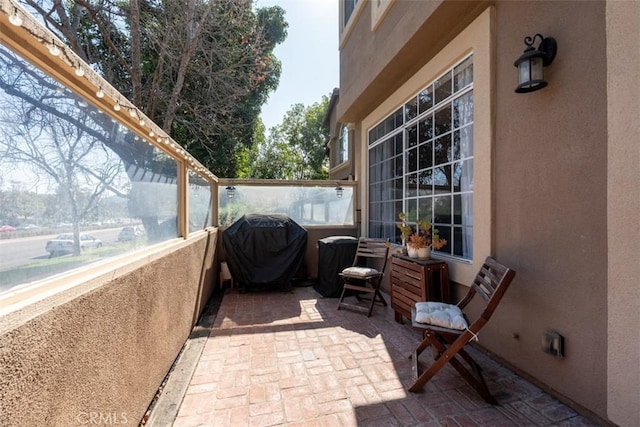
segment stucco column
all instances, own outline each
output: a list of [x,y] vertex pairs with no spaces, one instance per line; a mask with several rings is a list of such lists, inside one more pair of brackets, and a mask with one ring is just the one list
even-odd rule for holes
[[637,259],[640,252],[640,135],[640,75],[637,68],[640,63],[640,1],[609,1],[606,6],[607,48],[608,168],[607,172],[608,238],[608,341],[607,412],[610,420],[622,426],[640,426],[640,369],[637,364],[640,359],[640,294],[640,264]]

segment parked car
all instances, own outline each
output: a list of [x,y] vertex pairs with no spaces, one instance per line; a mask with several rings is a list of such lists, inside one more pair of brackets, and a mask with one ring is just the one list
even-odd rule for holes
[[[74,241],[73,234],[69,233],[61,234],[46,243],[45,250],[52,255],[55,253],[60,254],[69,253],[73,253],[73,247]],[[80,234],[80,249],[83,250],[103,247],[102,246],[102,241],[88,234]]]
[[17,227],[17,230],[34,230],[40,228],[40,227],[34,224],[26,224],[28,225],[24,225]]
[[123,228],[120,232],[118,237],[118,241],[123,242],[128,241],[132,241],[134,240],[143,234],[141,230],[137,227],[128,226]]
[[0,233],[12,232],[16,230],[16,228],[9,225],[2,225],[4,226],[0,226]]

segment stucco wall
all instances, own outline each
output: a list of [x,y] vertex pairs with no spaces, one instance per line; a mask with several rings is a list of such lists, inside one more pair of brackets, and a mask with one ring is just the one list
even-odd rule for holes
[[[552,388],[602,417],[606,417],[607,343],[607,120],[605,2],[513,2],[505,1],[496,5],[496,42],[494,178],[494,201],[495,211],[494,252],[496,257],[517,271],[516,279],[480,343]],[[559,48],[555,62],[544,70],[550,86],[540,91],[527,94],[515,94],[516,70],[513,63],[525,49],[523,38],[538,33],[556,38]],[[558,359],[541,352],[542,335],[548,329],[556,330],[565,337],[566,350],[565,359]]]
[[91,419],[102,420],[102,424],[118,424],[137,425],[188,336],[204,305],[211,295],[215,284],[214,260],[217,231],[213,230],[171,245],[149,262],[142,261],[139,267],[110,280],[104,280],[97,286],[87,286],[87,292],[59,304],[52,303],[48,309],[33,317],[28,314],[29,308],[13,315],[12,327],[7,328],[8,317],[4,319],[3,331],[0,335],[0,424],[14,426],[56,426],[87,425]]
[[609,142],[608,147],[608,255],[609,313],[608,336],[608,414],[610,419],[621,426],[640,426],[640,370],[637,363],[640,358],[640,345],[638,341],[640,322],[640,287],[638,281],[640,277],[640,185],[640,104],[640,75],[637,70],[640,60],[640,2],[607,2],[607,31],[608,49],[607,54]]
[[491,3],[486,1],[443,1],[404,0],[394,2],[373,33],[371,27],[372,19],[371,2],[366,2],[362,12],[340,49],[340,101],[338,105],[338,118],[345,122],[356,122],[369,113],[388,97],[434,56]]

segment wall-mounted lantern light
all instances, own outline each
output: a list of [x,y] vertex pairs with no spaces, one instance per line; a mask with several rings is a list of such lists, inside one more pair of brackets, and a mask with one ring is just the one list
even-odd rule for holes
[[343,187],[339,186],[338,185],[335,189],[337,198],[340,199],[343,197],[344,190]]
[[[514,66],[518,68],[518,85],[514,92],[521,93],[526,93],[535,91],[544,88],[548,84],[544,79],[543,68],[551,64],[556,56],[557,48],[557,44],[555,39],[551,37],[545,38],[539,33],[532,37],[526,36],[524,42],[527,47],[521,56],[515,61]],[[540,42],[537,48],[533,47],[534,42],[539,36]]]
[[234,197],[236,188],[233,186],[227,186],[226,188],[227,196],[230,200],[231,199]]

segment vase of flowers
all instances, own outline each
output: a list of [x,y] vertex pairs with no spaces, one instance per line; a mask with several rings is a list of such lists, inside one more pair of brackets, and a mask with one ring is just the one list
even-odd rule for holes
[[424,259],[429,259],[431,248],[440,249],[447,244],[446,239],[439,238],[438,230],[434,228],[432,236],[431,222],[418,220],[416,223],[416,230],[414,233],[411,226],[406,223],[407,216],[403,213],[400,213],[398,218],[402,221],[397,225],[401,232],[401,237],[403,241],[403,246],[406,241],[407,251],[408,255],[413,258]]

